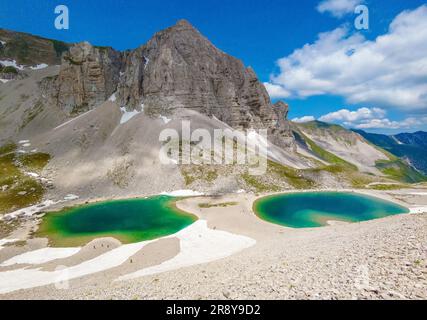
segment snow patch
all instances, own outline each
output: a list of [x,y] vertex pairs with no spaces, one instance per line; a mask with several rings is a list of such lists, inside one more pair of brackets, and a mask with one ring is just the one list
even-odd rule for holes
[[38,70],[43,69],[48,67],[48,65],[44,63],[40,64],[39,64],[35,66],[31,66],[30,69],[34,70]]
[[144,62],[145,60],[144,67],[144,71],[148,65],[150,61],[150,59],[145,56],[144,57]]
[[1,217],[0,216],[0,220],[11,220],[15,219],[19,217],[30,217],[40,212],[50,206],[59,202],[56,202],[51,200],[47,200],[39,204],[20,209],[15,211],[11,213],[6,214]]
[[39,174],[32,172],[25,172],[23,173],[29,176],[34,178],[38,178],[39,176]]
[[19,144],[26,144],[30,142],[30,140],[21,140],[20,139]]
[[21,65],[17,65],[16,60],[0,60],[0,62],[2,65],[8,67],[6,66],[11,66],[19,70],[23,70],[24,68],[25,67]]
[[115,281],[129,280],[144,276],[156,274],[174,270],[186,267],[210,262],[230,256],[235,253],[239,252],[256,244],[256,240],[245,236],[237,235],[223,231],[209,229],[206,220],[199,220],[190,226],[171,236],[180,240],[180,252],[173,258],[155,266],[149,267],[120,277]]
[[111,96],[108,100],[108,101],[115,102],[116,100],[116,94],[115,93],[111,95]]
[[[175,257],[156,266],[149,267],[121,277],[116,280],[128,280],[146,275],[159,273],[198,264],[205,263],[224,258],[256,244],[254,239],[222,231],[209,229],[205,220],[199,220],[188,227],[171,236],[164,238],[178,238],[180,242],[180,253]],[[42,271],[38,269],[23,268],[0,272],[0,294],[52,284],[61,281],[69,280],[104,271],[119,266],[125,262],[148,244],[158,241],[159,239],[123,245],[92,259],[71,267],[53,271]],[[17,263],[23,263],[38,264],[75,254],[79,248],[59,249],[46,248],[15,257],[5,262],[9,265]]]
[[120,109],[122,112],[122,116],[120,122],[120,124],[123,124],[127,122],[132,119],[132,118],[142,112],[140,111],[135,110],[131,111],[127,111],[125,107],[121,107]]
[[37,265],[52,261],[58,259],[67,258],[74,255],[78,253],[81,249],[80,247],[74,248],[51,248],[47,247],[49,248],[44,248],[24,253],[16,256],[2,263],[0,266],[4,267],[11,266],[17,264],[30,264]]
[[6,79],[1,79],[0,77],[0,82],[5,83],[6,83],[12,80]]
[[92,259],[71,267],[53,271],[42,271],[39,269],[30,269],[24,268],[2,272],[0,272],[0,294],[11,292],[18,290],[48,285],[61,281],[74,279],[120,266],[145,246],[154,241],[143,242],[125,245],[119,247]]
[[427,206],[415,206],[417,207],[412,207],[409,209],[411,214],[426,213],[427,213]]
[[167,192],[163,192],[159,195],[164,195],[168,196],[177,197],[196,196],[201,196],[205,194],[196,191],[190,190],[175,190],[177,191]]
[[64,199],[66,201],[70,201],[79,199],[79,196],[73,194],[69,194],[65,196]]
[[19,239],[0,239],[0,250],[3,249],[5,244],[12,243],[19,241]]
[[161,115],[161,116],[158,117],[162,120],[164,120],[162,121],[166,124],[169,123],[172,119],[166,117]]

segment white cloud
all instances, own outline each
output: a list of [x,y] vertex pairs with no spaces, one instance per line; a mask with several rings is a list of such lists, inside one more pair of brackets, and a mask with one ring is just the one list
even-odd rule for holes
[[316,120],[314,116],[304,116],[300,118],[295,118],[291,120],[292,122],[301,123],[308,122]]
[[264,85],[266,88],[269,94],[272,99],[279,98],[286,98],[290,96],[290,92],[284,89],[282,86],[269,83],[264,83]]
[[[365,129],[412,129],[427,124],[427,115],[421,115],[417,117],[408,117],[402,120],[397,121],[388,119],[386,110],[379,108],[368,108],[364,107],[353,111],[347,109],[343,109],[326,114],[318,118],[318,120],[323,122],[341,124],[348,128]],[[293,122],[302,123],[316,120],[315,116],[302,116],[304,117],[291,119]]]
[[351,111],[347,109],[342,109],[335,112],[329,113],[319,118],[320,121],[329,122],[347,122],[351,123],[363,120],[372,119],[378,117],[382,118],[386,115],[386,111],[380,108],[368,108],[364,107],[366,108],[361,108],[355,111]]
[[392,22],[387,33],[378,37],[372,41],[367,39],[360,33],[351,34],[347,28],[341,27],[329,32],[320,34],[318,40],[311,44],[307,44],[286,57],[279,60],[280,74],[271,77],[270,83],[266,85],[268,90],[273,92],[275,97],[304,97],[316,95],[337,95],[345,97],[348,103],[365,103],[374,104],[384,107],[395,107],[407,110],[424,110],[427,106],[427,4],[412,11],[405,11],[399,14]]
[[411,117],[405,119],[402,121],[392,121],[387,118],[377,119],[365,120],[358,124],[351,125],[351,127],[359,129],[394,129],[411,128],[419,126],[426,123],[425,119],[419,119]]
[[334,16],[338,18],[342,18],[346,14],[354,12],[356,6],[364,2],[363,0],[324,0],[317,6],[317,10],[322,13],[328,12]]

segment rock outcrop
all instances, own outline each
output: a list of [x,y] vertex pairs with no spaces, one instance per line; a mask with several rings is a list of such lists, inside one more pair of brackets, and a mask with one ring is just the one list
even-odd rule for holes
[[57,80],[58,90],[58,105],[69,114],[77,114],[93,108],[107,100],[116,90],[119,79],[121,64],[121,53],[118,52],[111,48],[99,47],[95,47],[86,42],[75,45],[63,55],[61,67]]

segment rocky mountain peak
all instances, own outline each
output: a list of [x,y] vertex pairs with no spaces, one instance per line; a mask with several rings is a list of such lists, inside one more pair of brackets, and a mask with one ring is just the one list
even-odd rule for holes
[[95,108],[107,100],[114,94],[116,103],[129,110],[140,109],[144,104],[144,112],[149,115],[179,115],[179,109],[190,109],[211,117],[215,117],[236,129],[267,129],[278,137],[281,146],[287,146],[292,143],[283,143],[283,137],[292,137],[286,119],[288,108],[283,102],[273,106],[265,88],[252,68],[244,66],[243,62],[218,49],[214,45],[186,20],[180,20],[175,25],[157,33],[145,44],[134,50],[120,52],[108,47],[94,46],[87,42],[76,43],[62,52],[60,71],[53,84],[48,86],[51,90],[52,99],[67,115],[76,115]]

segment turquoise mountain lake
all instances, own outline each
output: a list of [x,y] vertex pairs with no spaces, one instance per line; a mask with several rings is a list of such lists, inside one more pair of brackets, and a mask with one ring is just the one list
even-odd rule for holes
[[409,213],[408,209],[394,203],[380,199],[364,195],[352,193],[330,192],[310,192],[306,193],[294,193],[275,195],[262,198],[258,200],[254,203],[254,212],[261,218],[266,221],[285,226],[295,228],[304,228],[319,227],[328,225],[328,221],[335,221],[356,222],[382,218],[391,215]]
[[48,213],[44,218],[38,232],[38,236],[47,236],[53,246],[68,246],[83,245],[96,238],[103,237],[114,237],[125,243],[137,242],[166,236],[177,232],[193,223],[197,218],[176,208],[175,204],[176,198],[165,196],[158,196],[149,198],[109,201],[79,206],[62,210],[61,212]]

